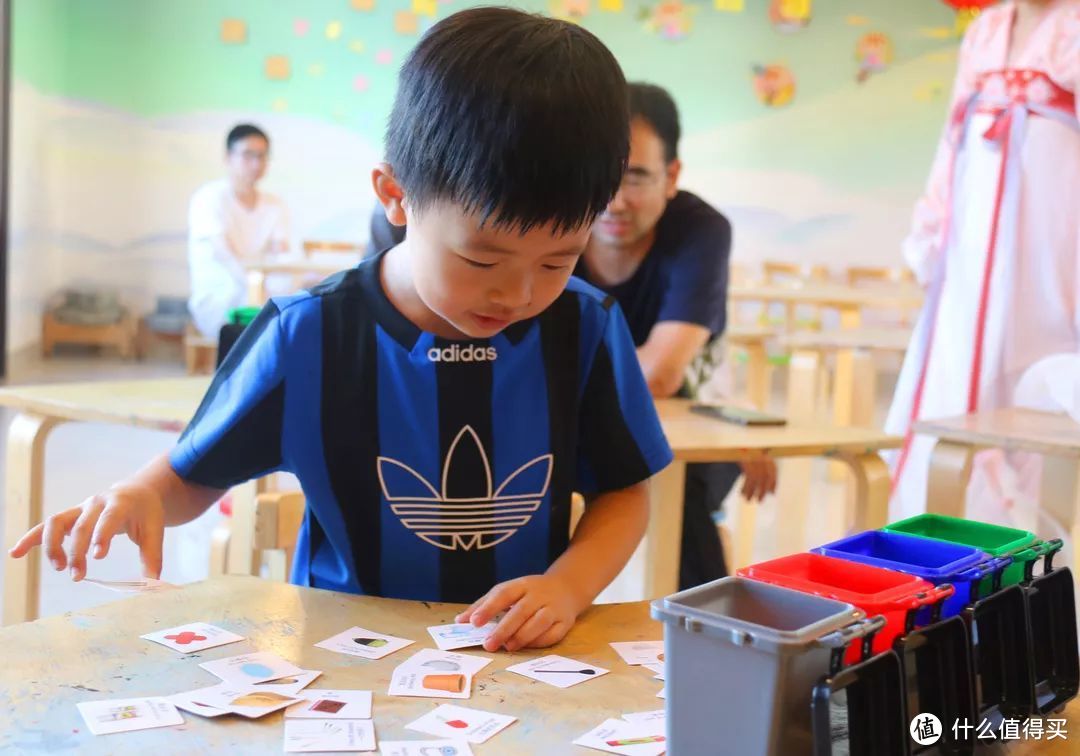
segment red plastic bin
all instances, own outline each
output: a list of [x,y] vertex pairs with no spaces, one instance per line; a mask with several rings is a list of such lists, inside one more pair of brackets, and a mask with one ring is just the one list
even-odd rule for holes
[[[869,616],[882,615],[886,621],[885,627],[874,637],[872,649],[874,654],[892,648],[893,641],[904,632],[906,612],[939,601],[944,594],[926,579],[904,573],[813,553],[800,553],[741,568],[737,573],[741,577],[748,578],[855,605]],[[846,652],[846,662],[854,663],[860,660],[860,648],[854,643]]]

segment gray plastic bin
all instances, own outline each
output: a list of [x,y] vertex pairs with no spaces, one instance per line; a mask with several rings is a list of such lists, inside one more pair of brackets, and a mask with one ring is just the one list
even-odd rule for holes
[[852,605],[748,579],[728,577],[652,602],[652,616],[666,624],[664,632],[668,755],[673,756],[766,756],[793,756],[812,753],[811,699],[815,685],[829,672],[830,651],[862,636],[862,612]]

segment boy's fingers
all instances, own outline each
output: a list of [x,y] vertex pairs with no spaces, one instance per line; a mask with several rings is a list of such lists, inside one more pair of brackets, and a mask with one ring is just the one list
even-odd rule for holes
[[500,613],[519,601],[524,594],[524,587],[520,582],[513,581],[495,586],[473,611],[471,617],[471,621],[476,627],[481,627]]
[[81,512],[80,507],[59,513],[49,517],[44,523],[43,540],[46,556],[57,571],[63,570],[67,565],[67,560],[62,545],[64,539]]
[[486,598],[487,594],[471,604],[467,609],[460,613],[455,618],[455,622],[460,623],[465,623],[469,622],[472,615],[475,611],[478,605]]
[[9,555],[15,558],[20,558],[26,554],[31,548],[41,545],[42,541],[42,535],[44,528],[44,523],[39,523],[26,533],[9,551]]
[[497,624],[494,630],[484,642],[483,647],[486,651],[494,652],[506,644],[509,639],[515,635],[532,614],[532,607],[525,607],[525,602],[519,600]]
[[102,559],[108,554],[112,539],[125,528],[125,524],[120,515],[113,509],[106,509],[98,520],[91,540],[92,554],[95,559]]
[[145,524],[145,531],[139,533],[139,544],[144,576],[148,578],[159,579],[162,568],[162,554],[164,531],[164,525],[160,518],[156,518]]
[[543,648],[551,646],[561,641],[565,636],[569,629],[568,625],[562,621],[556,621],[550,628],[532,641],[528,646],[534,648]]
[[85,556],[96,524],[104,507],[104,502],[98,497],[94,497],[84,509],[78,518],[71,532],[71,541],[69,545],[69,563],[72,573],[72,578],[76,581],[80,580],[85,576],[86,568]]
[[549,612],[545,607],[541,607],[525,621],[517,631],[505,644],[508,651],[515,651],[527,647],[550,628],[553,622]]

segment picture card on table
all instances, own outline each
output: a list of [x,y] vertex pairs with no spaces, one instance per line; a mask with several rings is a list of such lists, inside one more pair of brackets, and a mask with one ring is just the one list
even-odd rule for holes
[[210,705],[202,700],[205,695],[211,691],[215,691],[220,685],[183,692],[169,696],[167,700],[179,708],[194,714],[205,717],[212,718],[232,713],[225,709]]
[[104,700],[78,703],[77,707],[91,733],[100,735],[184,724],[183,719],[172,702],[160,697],[142,698]]
[[254,652],[249,654],[245,654],[201,663],[199,666],[227,683],[234,685],[250,685],[270,681],[289,676],[298,675],[306,671],[270,652]]
[[480,627],[476,627],[470,623],[453,623],[428,627],[428,631],[438,647],[443,650],[452,650],[482,645],[498,624],[495,620]]
[[298,698],[264,690],[259,690],[251,686],[234,686],[226,683],[199,691],[198,703],[250,718],[258,718],[287,707],[300,701]]
[[508,667],[508,671],[561,688],[567,688],[577,684],[591,680],[608,673],[606,669],[565,657],[556,655],[549,655]]
[[378,633],[359,627],[353,627],[328,639],[315,644],[316,647],[340,653],[374,660],[382,658],[414,643],[414,641]]
[[636,641],[634,642],[617,642],[609,643],[612,647],[627,664],[634,665],[655,664],[662,663],[664,659],[663,650],[663,641]]
[[284,752],[373,751],[377,748],[373,720],[352,720],[286,719],[284,731]]
[[397,667],[393,673],[388,691],[388,695],[460,699],[468,699],[471,695],[472,680],[476,673],[492,661],[487,658],[439,650],[423,649]]
[[442,737],[464,739],[471,743],[482,744],[516,721],[516,717],[477,710],[459,706],[443,704],[410,724],[405,728]]
[[304,700],[286,710],[285,717],[303,719],[370,719],[372,715],[372,692],[365,690],[338,690],[310,689],[298,694]]
[[632,723],[622,720],[610,719],[573,741],[574,744],[593,749],[628,756],[658,756],[666,752],[667,748],[663,729],[665,725],[661,722]]
[[251,684],[252,688],[262,691],[269,691],[300,698],[300,692],[322,675],[322,671],[308,670],[302,670],[300,673]]
[[191,653],[243,640],[243,636],[237,634],[210,624],[198,622],[145,634],[140,637],[182,653]]

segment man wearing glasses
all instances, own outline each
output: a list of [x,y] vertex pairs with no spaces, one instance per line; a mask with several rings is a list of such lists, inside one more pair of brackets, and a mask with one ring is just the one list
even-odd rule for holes
[[266,172],[269,154],[269,138],[260,128],[249,124],[238,124],[227,134],[225,160],[226,176],[203,185],[193,194],[189,208],[189,265],[192,292],[187,306],[195,325],[204,336],[216,340],[230,310],[248,304],[244,261],[255,261],[268,254],[287,252],[289,236],[287,208],[279,197],[258,190],[257,185]]
[[[594,226],[590,242],[574,273],[614,297],[624,311],[649,388],[655,397],[692,396],[695,388],[687,382],[688,368],[699,380],[716,365],[710,357],[725,327],[731,226],[724,216],[696,195],[676,188],[681,167],[678,152],[680,129],[677,107],[667,91],[651,84],[630,84],[631,127],[630,157],[621,188]],[[742,472],[744,495],[758,500],[776,489],[776,467],[771,461],[745,464],[697,464],[687,466],[679,587],[683,589],[727,575],[721,543],[712,518]]]

